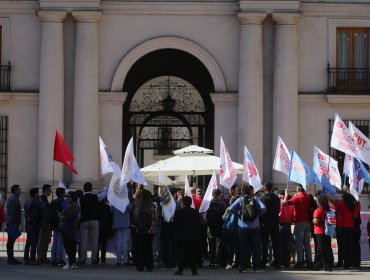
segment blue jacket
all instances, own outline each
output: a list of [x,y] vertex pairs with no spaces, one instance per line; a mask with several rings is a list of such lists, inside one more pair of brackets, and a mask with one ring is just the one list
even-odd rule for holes
[[[251,221],[244,221],[239,213],[240,209],[241,211],[241,206],[243,197],[239,197],[230,207],[230,212],[237,216],[238,216],[238,227],[244,229],[252,229],[259,228],[260,224],[259,223],[259,218],[257,217],[255,220]],[[266,211],[266,207],[265,206],[260,200],[258,197],[253,198],[258,202],[257,208],[258,210],[258,216],[263,215]]]

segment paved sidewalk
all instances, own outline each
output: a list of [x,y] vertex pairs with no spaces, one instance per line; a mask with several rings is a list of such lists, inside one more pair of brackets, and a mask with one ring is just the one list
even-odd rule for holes
[[207,268],[199,269],[199,276],[191,276],[190,269],[185,270],[183,276],[173,276],[174,270],[163,270],[155,266],[154,272],[137,272],[134,267],[119,267],[115,266],[115,259],[109,259],[107,266],[92,266],[88,265],[72,270],[66,270],[48,265],[31,266],[21,265],[10,265],[6,264],[6,258],[2,256],[0,262],[0,280],[12,280],[17,279],[28,280],[42,280],[46,279],[59,280],[69,280],[76,279],[80,280],[111,279],[136,279],[140,280],[145,279],[151,279],[155,280],[166,279],[177,279],[181,280],[190,279],[208,280],[225,279],[231,280],[244,279],[289,280],[293,279],[306,280],[304,279],[321,280],[327,279],[354,280],[370,280],[370,262],[366,262],[363,268],[359,270],[334,270],[331,272],[302,270],[298,271],[290,270],[273,270],[268,268],[257,273],[251,271],[241,274],[235,269],[228,271],[224,269],[209,269]]

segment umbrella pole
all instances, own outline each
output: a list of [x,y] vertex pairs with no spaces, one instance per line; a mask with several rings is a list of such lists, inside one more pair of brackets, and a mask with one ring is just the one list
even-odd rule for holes
[[193,184],[194,189],[197,185],[196,183],[195,170],[193,170],[193,179],[192,177]]

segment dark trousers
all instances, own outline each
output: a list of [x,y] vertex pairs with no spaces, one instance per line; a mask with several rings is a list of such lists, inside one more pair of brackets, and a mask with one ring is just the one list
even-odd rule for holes
[[176,263],[176,242],[174,234],[173,225],[173,223],[163,222],[161,228],[161,238],[162,256],[163,266],[168,267],[174,267]]
[[324,234],[316,234],[315,237],[316,237],[317,247],[317,258],[315,255],[315,266],[319,268],[323,267],[325,268],[329,268],[332,266],[331,253],[332,255],[331,244],[331,237]]
[[75,239],[71,237],[67,234],[63,233],[63,242],[66,253],[68,257],[69,262],[69,266],[70,265],[76,264],[76,258],[77,246],[77,242]]
[[[97,260],[102,262],[105,263],[106,259],[107,243],[108,237],[108,233],[102,229],[99,229],[98,244]],[[99,256],[99,251],[100,253],[100,259]]]
[[197,270],[196,265],[196,254],[197,250],[196,245],[197,244],[194,239],[194,241],[178,241],[177,244],[177,255],[178,269],[179,271],[183,271],[186,264],[189,264],[191,268],[192,272],[194,272]]
[[7,254],[8,260],[13,260],[14,258],[14,245],[16,240],[11,238],[8,235],[8,239],[6,247],[7,249]]
[[136,249],[137,253],[135,258],[136,262],[136,268],[139,270],[143,270],[145,266],[147,270],[148,271],[152,271],[154,267],[153,254],[152,244],[154,235],[152,234],[137,234],[136,239]]
[[341,266],[343,265],[346,268],[350,268],[353,264],[353,228],[351,227],[346,228],[344,227],[337,227],[336,229],[338,248],[338,265]]
[[207,232],[207,227],[205,224],[201,224],[200,231],[200,237],[197,242],[199,243],[199,247],[197,249],[197,257],[198,265],[202,265],[203,263],[203,259],[208,259],[208,251]]
[[131,229],[131,252],[132,262],[135,266],[137,262],[137,260],[136,262],[137,256],[137,234],[135,229]]
[[254,229],[246,229],[238,228],[238,232],[240,251],[240,269],[245,270],[248,264],[251,253],[252,255],[252,261],[253,269],[258,269],[260,265],[260,234],[258,228]]
[[277,224],[266,224],[261,228],[262,250],[262,257],[261,264],[265,266],[267,262],[269,244],[269,240],[271,236],[272,246],[273,252],[274,264],[278,265],[280,264],[279,243],[279,225]]
[[238,232],[234,232],[230,234],[224,234],[223,239],[223,254],[225,257],[226,258],[222,261],[227,265],[232,265],[234,260],[235,252],[235,248],[239,246],[236,244],[235,244],[237,233]]
[[[27,238],[24,250],[24,260],[26,261],[30,261],[28,260],[34,261],[36,260],[36,256],[37,248],[39,237],[39,233],[40,229],[37,227],[29,227],[27,230]],[[30,253],[31,250],[31,255]]]
[[290,266],[290,261],[291,243],[291,239],[292,235],[291,230],[291,224],[280,224],[279,227],[279,245],[280,263],[286,267]]
[[353,229],[353,266],[355,267],[359,267],[361,264],[361,248],[360,244],[361,232],[360,225],[356,225]]
[[222,235],[221,231],[219,232],[210,228],[208,228],[208,236],[209,254],[210,264],[217,264],[221,265],[221,261],[222,243]]

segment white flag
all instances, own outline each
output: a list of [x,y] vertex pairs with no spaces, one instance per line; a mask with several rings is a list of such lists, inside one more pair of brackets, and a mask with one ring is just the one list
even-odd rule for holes
[[163,175],[161,171],[159,171],[159,196],[161,201],[162,207],[162,214],[165,220],[165,221],[169,222],[173,216],[175,212],[176,208],[176,203],[166,184],[166,182]]
[[358,158],[364,162],[368,164],[370,164],[370,140],[351,122],[349,122],[349,131],[351,136],[354,141],[355,145],[357,149],[356,152]]
[[59,181],[58,188],[64,188],[66,191],[67,189],[63,181]]
[[141,172],[133,152],[133,138],[131,138],[128,145],[126,149],[123,165],[122,167],[121,184],[126,184],[132,180],[133,181],[139,184],[143,185],[147,185],[146,181],[141,173]]
[[243,164],[243,175],[242,180],[247,183],[248,183],[252,186],[253,186],[255,193],[263,188],[259,174],[259,173],[250,153],[249,152],[246,146],[244,147]]
[[335,116],[335,120],[333,128],[333,131],[330,144],[331,147],[350,155],[356,157],[356,146],[345,124],[341,119],[337,113]]
[[220,151],[220,184],[224,186],[229,189],[232,187],[235,182],[237,178],[237,176],[231,159],[227,148],[224,143],[224,142],[221,136]]
[[328,179],[329,179],[330,184],[338,188],[339,189],[341,189],[341,185],[342,183],[340,173],[338,167],[338,162],[323,152],[318,148],[314,145],[314,155],[313,166],[313,170],[318,176],[320,180],[322,176],[324,176]]
[[208,186],[205,194],[202,201],[199,211],[199,213],[204,213],[208,210],[210,203],[212,199],[212,194],[213,190],[218,188],[216,175],[215,171],[214,171],[211,179]]
[[114,172],[115,164],[112,157],[107,148],[101,137],[99,136],[100,155],[101,166],[101,170],[102,174],[103,175]]
[[121,171],[118,165],[116,164],[115,163],[113,174],[109,185],[107,198],[108,196],[108,201],[116,208],[123,213],[125,212],[126,208],[129,203],[128,194],[127,184],[121,184]]
[[343,167],[343,174],[346,174],[348,177],[351,171],[351,162],[353,158],[353,157],[347,154],[345,154],[344,162]]
[[193,199],[192,198],[192,195],[190,185],[188,180],[188,176],[186,174],[185,177],[185,195],[190,197],[193,200],[192,201],[191,207],[194,208],[195,208]]
[[287,147],[283,141],[282,140],[280,136],[278,136],[275,157],[273,167],[273,169],[281,172],[287,175],[288,176],[289,174],[291,157],[290,153]]

